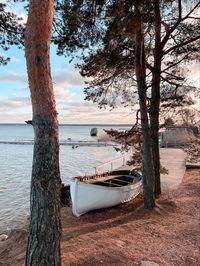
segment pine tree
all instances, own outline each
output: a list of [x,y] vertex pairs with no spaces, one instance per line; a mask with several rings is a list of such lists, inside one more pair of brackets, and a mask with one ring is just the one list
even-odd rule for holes
[[[22,23],[22,19],[18,17],[17,16],[17,15],[11,12],[7,11],[7,5],[2,3],[0,3],[0,48],[5,51],[6,51],[13,45],[15,45],[19,47],[22,47],[23,43],[23,38],[24,26]],[[1,55],[0,56],[0,65],[6,65],[10,59],[9,57],[5,58],[5,56]]]
[[54,94],[50,68],[50,49],[53,14],[53,0],[30,0],[28,19],[25,32],[25,51],[27,64],[28,78],[31,95],[33,115],[32,123],[35,135],[34,142],[34,148],[31,187],[31,200],[30,207],[31,211],[28,243],[26,257],[26,266],[57,266],[61,265],[60,245],[61,235],[60,194],[61,185],[59,167],[59,148],[58,121]]
[[[135,30],[137,27],[138,20],[135,14],[135,7],[138,1],[72,1],[63,1],[57,5],[57,13],[62,19],[56,23],[58,33],[55,37],[55,41],[58,45],[58,54],[69,54],[76,51],[86,51],[82,58],[83,64],[79,65],[82,76],[92,78],[85,90],[86,100],[91,100],[98,103],[101,106],[109,105],[113,108],[119,101],[126,104],[134,104],[137,100],[136,78],[135,59]],[[153,157],[155,174],[155,196],[158,197],[161,192],[160,180],[159,147],[159,123],[160,103],[164,108],[167,101],[181,105],[184,101],[189,102],[185,96],[195,87],[185,85],[186,79],[180,64],[199,58],[198,50],[200,37],[200,22],[196,13],[199,9],[200,5],[197,1],[187,2],[180,0],[159,1],[157,0],[151,1],[145,0],[141,1],[144,36],[144,43],[146,59],[145,66],[147,70],[146,80],[147,86],[147,105],[150,118]]]

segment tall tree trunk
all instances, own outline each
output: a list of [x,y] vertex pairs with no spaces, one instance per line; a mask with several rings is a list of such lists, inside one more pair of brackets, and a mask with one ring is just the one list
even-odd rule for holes
[[160,86],[161,64],[162,55],[161,42],[161,22],[159,2],[158,0],[154,0],[153,5],[154,3],[155,25],[155,38],[154,61],[154,66],[152,72],[152,92],[150,110],[150,123],[152,143],[152,148],[153,160],[155,175],[155,197],[157,197],[161,194],[160,171],[160,162],[159,139],[159,121],[160,99]]
[[30,2],[28,19],[25,34],[25,49],[29,84],[31,95],[33,114],[32,125],[33,123],[35,137],[34,142],[34,147],[30,203],[31,211],[29,235],[26,257],[26,266],[57,266],[61,265],[60,247],[61,230],[60,211],[60,187],[59,156],[58,123],[53,87],[50,70],[50,42],[52,26],[53,8],[53,0],[31,0]]
[[141,117],[141,122],[143,139],[142,152],[142,171],[144,194],[144,203],[145,207],[152,209],[155,205],[154,194],[154,174],[152,153],[150,129],[149,124],[147,107],[146,102],[146,93],[147,89],[146,84],[146,66],[145,61],[146,63],[144,44],[144,40],[142,24],[142,17],[141,12],[142,10],[141,1],[137,0],[135,2],[135,14],[137,18],[137,22],[136,27],[136,35],[135,58],[135,65],[137,82],[139,98],[140,109]]

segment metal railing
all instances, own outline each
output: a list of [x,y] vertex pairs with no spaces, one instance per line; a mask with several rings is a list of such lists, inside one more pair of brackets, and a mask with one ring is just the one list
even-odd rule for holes
[[[131,153],[128,153],[128,154],[121,156],[105,162],[97,165],[94,167],[95,173],[95,174],[99,174],[103,172],[108,172],[113,171],[113,170],[125,165],[126,165],[127,161],[130,160],[131,156]],[[102,169],[102,171],[99,170]]]

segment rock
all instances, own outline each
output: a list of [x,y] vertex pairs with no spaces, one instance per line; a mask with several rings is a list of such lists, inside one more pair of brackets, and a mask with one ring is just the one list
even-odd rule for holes
[[120,240],[116,240],[116,245],[120,247],[122,247],[126,245],[126,243],[125,242]]
[[176,202],[171,199],[163,199],[165,200],[161,201],[161,204],[168,205],[173,207],[177,207]]
[[32,125],[32,120],[28,120],[24,122],[27,122],[25,123]]
[[90,135],[93,136],[97,136],[97,128],[92,128],[90,132]]
[[8,239],[8,236],[5,234],[1,234],[0,237],[0,241],[4,241]]
[[150,221],[152,220],[148,221],[144,221],[144,224],[156,224],[156,221]]
[[140,266],[160,266],[160,265],[154,262],[150,261],[141,261],[139,265]]

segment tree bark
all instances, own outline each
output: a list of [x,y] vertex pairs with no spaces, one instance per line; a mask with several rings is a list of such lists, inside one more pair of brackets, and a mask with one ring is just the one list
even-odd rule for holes
[[59,151],[58,128],[58,122],[53,87],[50,70],[50,43],[52,26],[53,10],[53,0],[30,0],[28,19],[25,34],[25,48],[29,85],[31,95],[33,115],[32,123],[35,136],[31,185],[30,208],[31,210],[29,234],[26,257],[26,266],[57,266],[61,265],[60,246],[61,232],[60,209],[60,188],[61,184],[59,166]]
[[151,146],[151,137],[149,124],[148,113],[146,102],[146,93],[147,89],[146,82],[146,65],[144,42],[144,38],[142,24],[142,16],[141,12],[142,10],[141,1],[137,0],[135,2],[135,14],[137,17],[137,24],[135,25],[136,29],[136,34],[135,57],[135,65],[137,82],[139,99],[140,110],[141,116],[141,122],[143,139],[142,152],[142,171],[144,194],[144,203],[145,207],[150,209],[154,208],[155,204],[154,195],[154,174],[152,153]]
[[150,108],[150,123],[152,143],[152,148],[153,160],[155,176],[155,188],[154,192],[156,198],[157,197],[161,194],[160,171],[160,162],[159,139],[159,122],[160,100],[160,81],[162,56],[161,41],[161,22],[159,2],[158,0],[154,0],[153,5],[154,3],[155,25],[155,39],[154,60],[154,64],[152,72],[152,92]]

